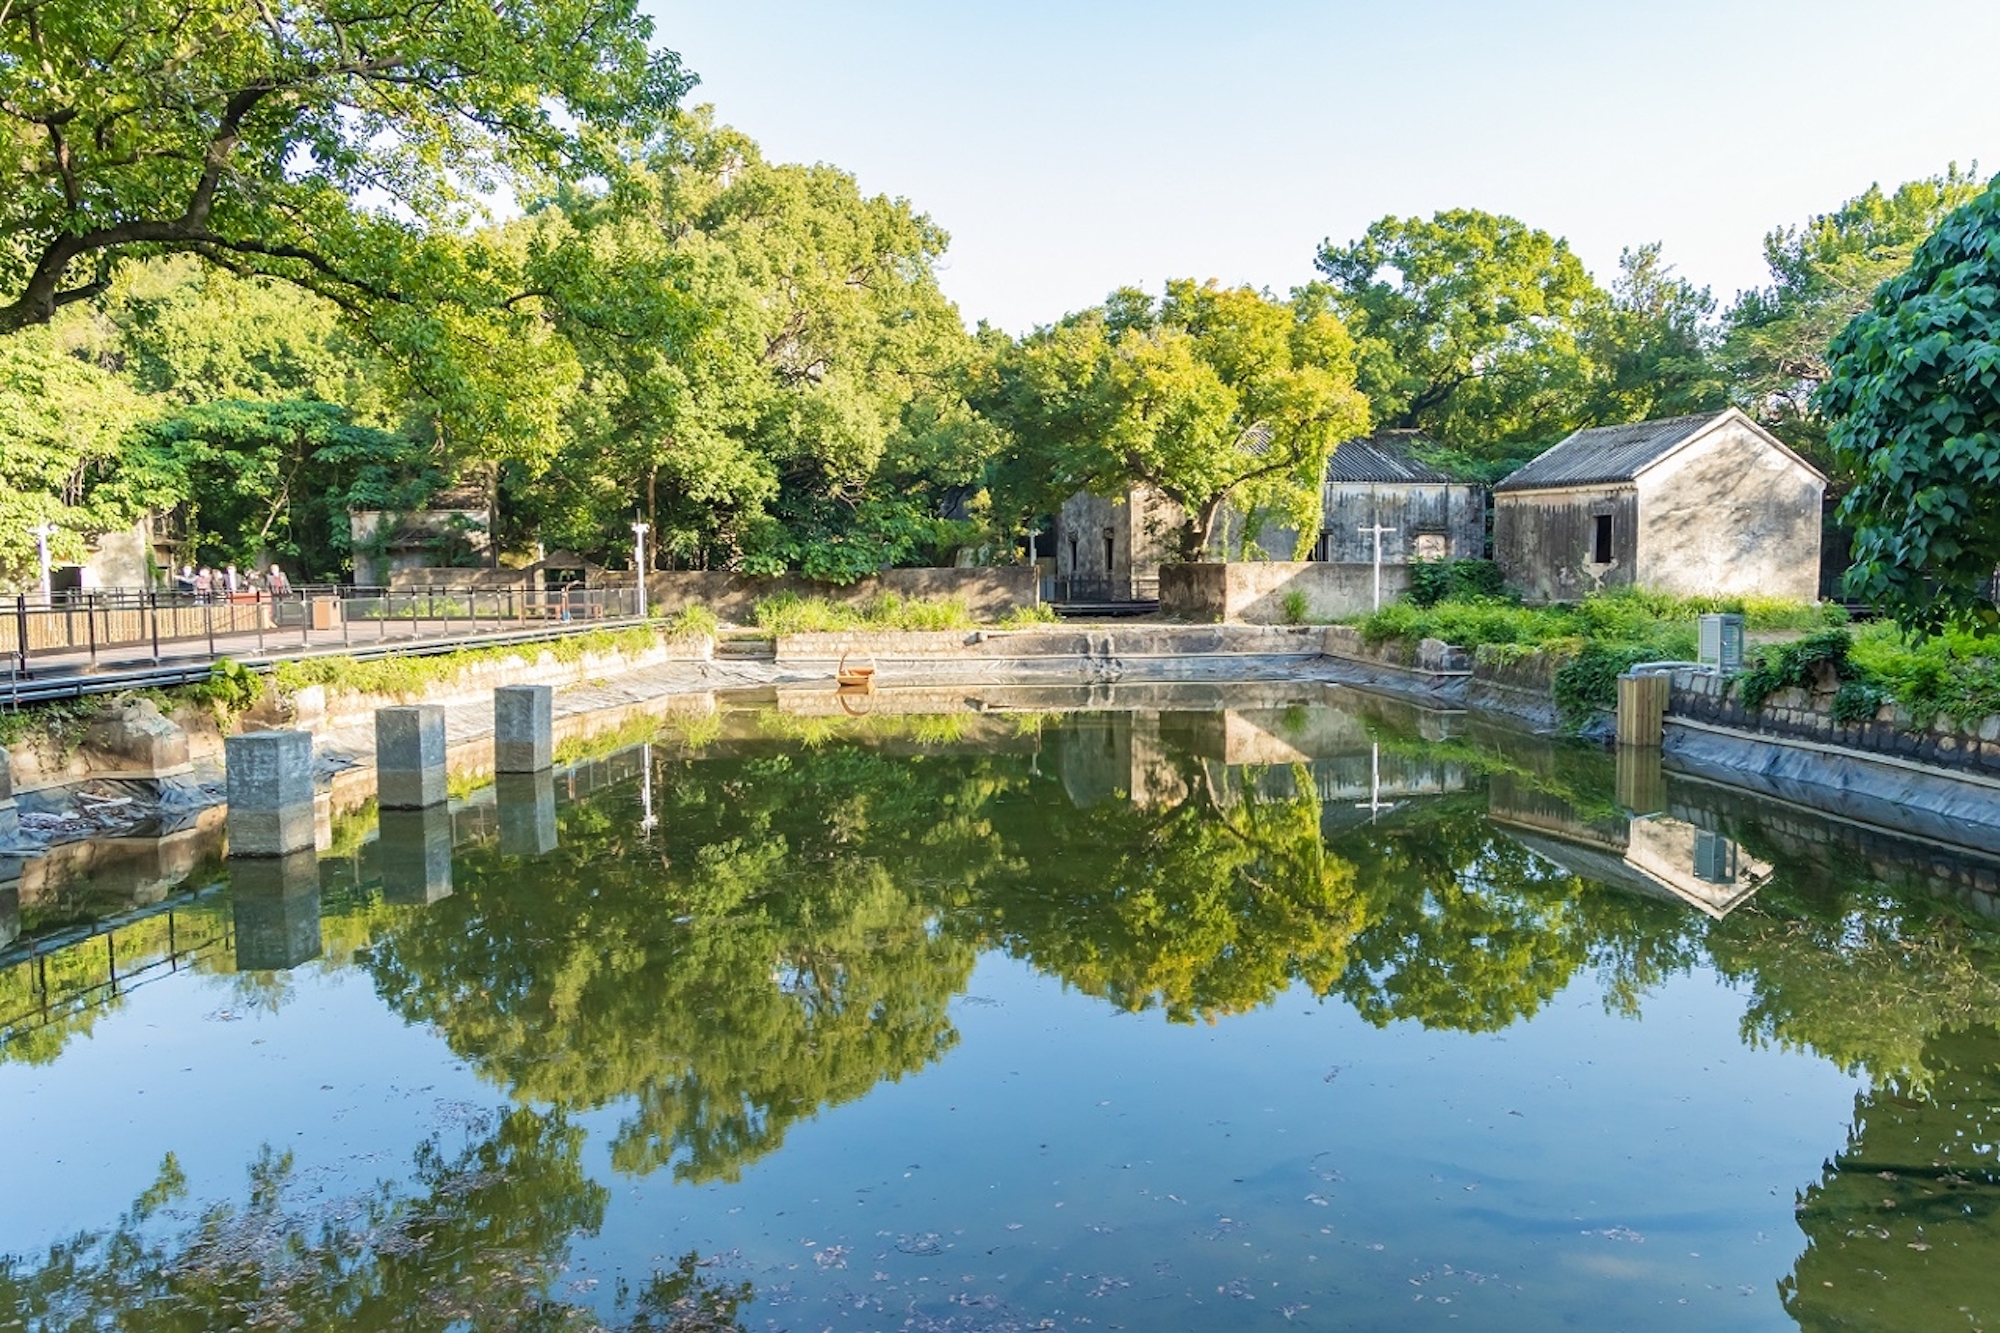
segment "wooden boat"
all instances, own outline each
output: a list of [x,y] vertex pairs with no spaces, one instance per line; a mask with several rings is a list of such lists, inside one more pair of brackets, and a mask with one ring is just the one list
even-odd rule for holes
[[877,668],[870,654],[868,665],[849,665],[850,653],[843,653],[836,670],[836,683],[842,689],[872,690]]

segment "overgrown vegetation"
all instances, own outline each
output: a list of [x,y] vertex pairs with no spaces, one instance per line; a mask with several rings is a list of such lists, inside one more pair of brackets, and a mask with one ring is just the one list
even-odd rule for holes
[[464,649],[430,656],[400,656],[364,661],[345,656],[312,657],[280,663],[272,673],[282,693],[288,694],[313,685],[354,692],[405,695],[417,693],[474,667],[521,656],[552,655],[558,662],[574,662],[591,653],[642,652],[657,643],[656,631],[642,626],[618,630],[597,630],[539,643]]
[[1417,561],[1410,566],[1410,584],[1408,599],[1418,607],[1431,607],[1448,598],[1497,597],[1504,593],[1504,581],[1497,563],[1483,559],[1457,559],[1459,560]]
[[[1749,630],[1764,632],[1819,630],[1846,618],[1843,609],[1757,597],[1680,597],[1639,589],[1620,589],[1591,595],[1578,603],[1531,607],[1504,596],[1479,593],[1445,594],[1427,606],[1401,600],[1356,622],[1368,643],[1436,638],[1467,648],[1487,647],[1499,659],[1539,650],[1563,659],[1553,681],[1553,696],[1567,724],[1580,727],[1595,712],[1615,706],[1616,678],[1638,662],[1692,660],[1697,650],[1696,617],[1718,611],[1743,614]],[[1436,572],[1427,576],[1432,589],[1451,583],[1453,574]],[[1463,570],[1459,580],[1484,582],[1486,574]],[[1461,561],[1450,564],[1473,567],[1485,562]]]
[[1021,629],[1060,623],[1060,618],[1050,605],[1038,603],[1032,606],[1017,606],[1002,615],[997,623],[1001,628]]
[[906,598],[887,591],[860,603],[850,604],[785,592],[758,601],[753,608],[753,624],[775,634],[865,630],[926,631],[968,628],[976,622],[963,598],[927,599]]

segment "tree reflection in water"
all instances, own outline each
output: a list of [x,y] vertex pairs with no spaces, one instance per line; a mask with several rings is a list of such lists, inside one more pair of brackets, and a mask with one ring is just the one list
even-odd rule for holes
[[[409,1187],[384,1183],[365,1193],[332,1200],[300,1178],[291,1156],[266,1149],[250,1168],[248,1200],[182,1212],[187,1183],[171,1154],[156,1179],[114,1228],[61,1240],[38,1262],[0,1256],[0,1305],[29,1327],[45,1330],[121,1329],[137,1333],[193,1333],[224,1328],[390,1330],[402,1333],[463,1329],[582,1333],[607,1327],[598,1311],[565,1297],[568,1258],[574,1238],[595,1233],[603,1219],[608,1192],[582,1174],[582,1134],[560,1114],[519,1109],[477,1127],[472,1141],[454,1153],[432,1138],[414,1156]],[[669,1333],[715,1333],[738,1328],[734,1313],[752,1297],[749,1285],[714,1280],[691,1255],[618,1300],[621,1328]]]

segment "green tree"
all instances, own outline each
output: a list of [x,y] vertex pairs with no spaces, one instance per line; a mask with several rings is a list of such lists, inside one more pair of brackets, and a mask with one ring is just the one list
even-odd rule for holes
[[1459,208],[1429,219],[1384,217],[1346,247],[1324,242],[1315,264],[1331,286],[1334,305],[1356,338],[1359,381],[1379,426],[1421,429],[1499,471],[1584,424],[1597,372],[1587,336],[1603,321],[1608,299],[1564,241],[1505,216]]
[[11,149],[0,172],[0,227],[11,239],[0,258],[0,333],[47,322],[60,307],[101,293],[117,260],[135,253],[181,252],[302,285],[362,310],[434,297],[468,275],[435,272],[451,255],[431,242],[462,223],[480,190],[603,169],[597,131],[664,114],[687,85],[675,55],[647,49],[652,27],[629,0],[538,0],[501,9],[465,0],[359,9],[284,1],[250,7],[208,0],[139,0],[113,8],[78,0],[41,0],[0,10],[0,121]]
[[1918,247],[1946,215],[1981,192],[1975,169],[1961,172],[1954,163],[1943,174],[1904,184],[1888,195],[1877,184],[1834,210],[1799,225],[1776,228],[1763,239],[1771,281],[1767,287],[1741,293],[1726,314],[1720,356],[1733,397],[1752,416],[1844,485],[1843,464],[1826,441],[1826,424],[1813,396],[1829,375],[1829,344],[1852,319],[1866,310],[1880,285],[1905,270]]
[[1813,402],[1829,421],[1828,446],[1852,485],[1838,513],[1854,530],[1854,564],[1845,581],[1849,595],[1882,607],[1907,626],[1930,629],[1951,622],[1992,628],[2000,623],[1994,602],[1994,570],[2000,566],[2000,182],[1950,214],[1918,249],[1907,271],[1881,287],[1868,310],[1856,317],[1831,344],[1828,378]]
[[31,529],[49,523],[57,529],[48,541],[56,562],[81,562],[90,538],[126,527],[152,508],[173,504],[185,495],[178,477],[145,458],[129,458],[121,445],[126,433],[145,417],[148,404],[121,379],[57,349],[50,331],[41,329],[0,341],[0,478],[0,583],[24,584],[37,573],[37,544]]
[[995,492],[1009,504],[1011,523],[1034,517],[1077,489],[1114,493],[1136,485],[1152,487],[1179,506],[1184,516],[1174,536],[1181,558],[1194,560],[1215,546],[1224,509],[1283,516],[1308,544],[1317,533],[1322,477],[1334,444],[1367,429],[1367,404],[1354,386],[1353,344],[1321,292],[1310,288],[1283,303],[1253,290],[1174,279],[1160,303],[1132,288],[1114,293],[1105,304],[1038,330],[998,356],[977,406],[1008,433]]
[[674,118],[669,134],[636,146],[618,189],[568,192],[535,226],[573,232],[591,258],[586,282],[573,279],[557,292],[558,327],[579,349],[588,387],[573,400],[564,455],[541,504],[559,539],[588,551],[614,544],[635,509],[653,523],[661,560],[698,567],[791,568],[844,583],[883,565],[948,555],[954,532],[939,523],[950,491],[978,478],[978,429],[963,401],[960,373],[971,347],[957,313],[938,288],[935,271],[948,237],[906,201],[862,195],[852,177],[832,167],[770,164],[746,135],[713,124],[705,108]]
[[1715,301],[1707,288],[1699,288],[1676,276],[1673,267],[1665,262],[1658,242],[1621,252],[1619,273],[1605,304],[1594,310],[1584,343],[1596,366],[1596,383],[1587,412],[1592,422],[1607,424],[1718,410],[1727,404],[1726,384],[1716,356],[1718,332],[1713,320]]
[[278,558],[313,580],[337,578],[351,551],[350,509],[414,509],[438,482],[427,450],[400,436],[354,424],[345,410],[329,403],[291,400],[275,402],[220,401],[189,407],[161,416],[132,434],[125,456],[151,474],[169,479],[166,494],[184,497],[192,559],[215,566],[230,562],[252,569]]

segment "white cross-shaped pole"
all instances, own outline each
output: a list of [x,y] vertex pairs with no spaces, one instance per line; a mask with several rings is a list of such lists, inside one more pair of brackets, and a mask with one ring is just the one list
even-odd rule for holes
[[1379,743],[1371,743],[1371,800],[1366,803],[1356,803],[1355,808],[1370,810],[1370,824],[1375,822],[1378,811],[1394,808],[1396,802],[1382,802],[1380,798]]
[[1377,611],[1381,606],[1382,535],[1397,532],[1396,528],[1378,525],[1365,526],[1358,529],[1364,534],[1372,534],[1374,541],[1374,571],[1373,604]]

